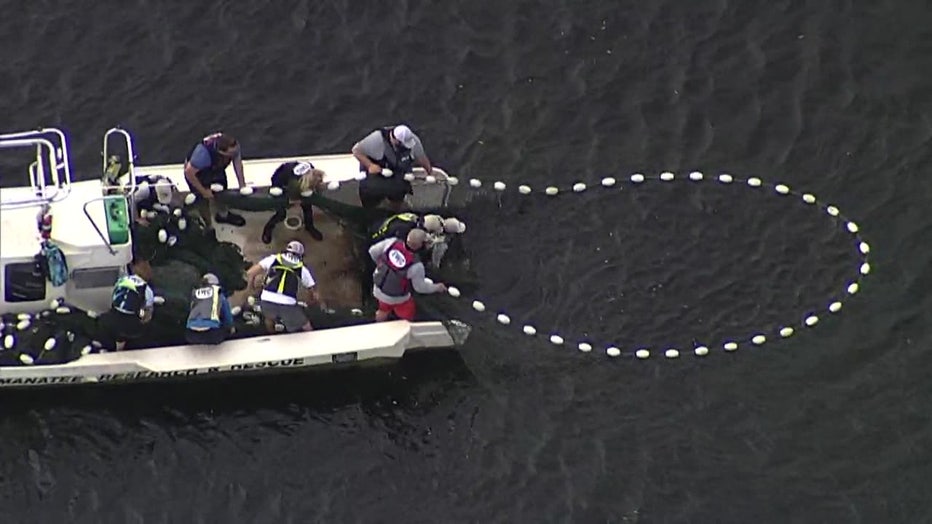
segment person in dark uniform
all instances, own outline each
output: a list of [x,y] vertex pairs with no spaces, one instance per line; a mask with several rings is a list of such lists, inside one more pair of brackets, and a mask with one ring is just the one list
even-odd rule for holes
[[128,275],[120,278],[115,285],[112,293],[111,310],[99,317],[105,336],[116,351],[124,350],[128,342],[140,338],[144,331],[144,325],[151,320],[154,308],[154,293],[146,281],[138,275]]
[[315,168],[310,162],[293,161],[282,163],[271,176],[271,186],[282,189],[285,196],[282,204],[276,211],[263,228],[262,237],[262,243],[271,244],[274,228],[285,219],[288,209],[299,204],[303,212],[303,226],[313,239],[320,241],[324,239],[322,233],[315,227],[312,204],[308,201],[302,199],[303,194],[317,189],[322,184],[324,172]]
[[145,211],[151,211],[155,209],[157,204],[167,206],[171,204],[174,195],[177,189],[169,178],[161,175],[135,175],[135,191],[130,195],[138,213]]
[[186,158],[184,166],[184,175],[191,191],[199,195],[207,205],[202,204],[201,213],[207,226],[212,227],[210,203],[214,202],[216,213],[214,217],[218,223],[225,223],[238,227],[245,225],[245,219],[241,216],[233,213],[221,202],[215,200],[211,185],[218,184],[225,190],[228,186],[226,169],[232,162],[241,189],[245,186],[240,144],[234,137],[224,133],[215,133],[204,138],[190,150]]
[[233,321],[232,311],[228,300],[222,291],[218,277],[212,273],[206,273],[202,278],[199,286],[192,291],[189,313],[186,324],[185,340],[190,344],[202,344],[215,345],[221,343],[232,333]]
[[[412,172],[414,162],[422,166],[428,175],[432,174],[432,165],[418,136],[406,124],[376,129],[353,146],[352,153],[360,163],[360,171],[366,173],[366,177],[359,183],[359,197],[363,208],[377,208],[387,199],[390,209],[401,210],[406,195],[412,193],[411,183],[404,179],[404,175]],[[391,170],[390,174],[382,171],[386,169]]]
[[428,214],[424,215],[414,212],[405,212],[392,215],[387,218],[377,221],[370,229],[370,245],[390,237],[401,238],[405,238],[408,232],[412,229],[417,228],[425,230],[428,234],[440,234],[443,230],[443,224],[442,219],[439,215],[433,214]]

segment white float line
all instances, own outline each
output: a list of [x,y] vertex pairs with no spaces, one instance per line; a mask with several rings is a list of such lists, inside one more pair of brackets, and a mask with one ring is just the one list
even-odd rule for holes
[[[845,231],[854,237],[860,262],[857,276],[848,282],[840,296],[850,296],[859,292],[862,279],[872,270],[869,261],[870,245],[862,238],[859,225],[844,216],[836,206],[822,203],[813,194],[796,191],[783,183],[769,184],[757,177],[740,178],[727,173],[711,176],[695,171],[679,176],[672,172],[667,171],[654,175],[635,173],[622,180],[612,177],[603,177],[598,184],[587,185],[583,182],[576,182],[568,188],[550,185],[538,190],[548,196],[556,196],[564,192],[581,193],[592,187],[612,188],[625,183],[634,186],[640,185],[649,180],[656,180],[667,183],[679,180],[694,183],[705,181],[726,184],[744,184],[753,189],[771,190],[776,196],[794,196],[807,205],[817,205],[828,215],[844,224]],[[838,313],[842,308],[842,300],[834,297],[824,306],[802,316],[799,322],[787,323],[776,329],[771,338],[776,340],[791,337],[798,328],[816,326],[820,320],[818,312]],[[673,347],[639,347],[630,351],[624,351],[614,344],[600,344],[608,357],[630,356],[639,359],[647,359],[656,354],[671,359],[677,359],[684,350]],[[764,345],[769,339],[767,334],[761,330],[747,337],[728,339],[720,345],[725,353],[735,352],[743,345],[755,347]],[[583,340],[573,343],[567,341],[563,334],[551,333],[546,336],[551,344],[559,346],[569,345],[586,354],[596,348],[591,341]],[[688,351],[698,357],[710,354],[710,347],[699,344]],[[497,312],[495,319],[500,325],[507,326],[513,322],[506,312]],[[540,333],[533,323],[522,324],[522,331],[529,336],[536,336]],[[520,194],[529,195],[535,192],[533,186],[522,184],[515,186]],[[488,311],[485,302],[473,299],[472,306],[475,311],[482,313]],[[509,186],[500,181],[495,181],[491,185],[496,192],[505,192]],[[481,189],[485,184],[480,179],[469,179],[468,188]],[[451,296],[458,298],[462,295],[457,288],[451,287],[447,290]],[[458,179],[452,178],[450,185],[457,185]]]

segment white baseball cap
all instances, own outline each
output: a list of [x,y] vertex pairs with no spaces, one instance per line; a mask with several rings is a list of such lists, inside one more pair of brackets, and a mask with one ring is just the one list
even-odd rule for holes
[[402,143],[403,146],[409,149],[413,148],[416,143],[416,136],[407,125],[399,125],[394,127],[392,133],[395,139]]
[[173,185],[170,180],[165,179],[163,180],[159,180],[155,185],[155,191],[156,197],[159,203],[166,205],[170,204],[173,196]]
[[450,233],[456,233],[463,234],[466,230],[466,224],[463,222],[455,218],[448,218],[443,220],[443,228],[445,232]]
[[286,247],[286,252],[292,253],[298,256],[303,256],[305,252],[304,246],[300,241],[295,240],[289,242]]
[[443,223],[441,217],[434,214],[424,215],[423,222],[424,228],[427,232],[432,233],[441,233],[443,229]]

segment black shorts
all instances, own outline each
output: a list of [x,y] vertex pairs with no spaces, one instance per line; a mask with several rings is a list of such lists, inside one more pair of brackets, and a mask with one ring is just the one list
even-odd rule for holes
[[[220,184],[225,191],[228,187],[228,183],[225,169],[215,169],[217,170],[201,169],[195,176],[204,187],[209,189],[212,184]],[[194,193],[194,189],[189,185],[189,190]]]
[[385,177],[378,175],[367,174],[366,178],[359,182],[359,196],[361,203],[364,208],[373,208],[378,206],[382,201],[386,199],[392,202],[402,202],[407,194],[413,193],[411,183],[404,179],[402,175],[393,175],[390,177]]
[[114,310],[112,310],[100,316],[100,323],[102,343],[109,344],[105,346],[110,349],[115,348],[117,343],[126,343],[141,338],[145,326],[138,315],[122,313]]
[[225,340],[230,333],[229,328],[222,328],[211,329],[204,331],[195,331],[190,329],[186,329],[185,334],[185,339],[189,344],[198,345],[214,345],[219,344]]

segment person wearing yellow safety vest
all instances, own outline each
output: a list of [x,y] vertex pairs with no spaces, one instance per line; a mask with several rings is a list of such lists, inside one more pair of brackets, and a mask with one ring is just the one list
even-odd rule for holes
[[224,340],[231,334],[233,325],[233,315],[228,299],[223,293],[217,276],[212,273],[207,273],[202,278],[199,286],[192,291],[189,314],[187,319],[185,337],[187,342],[191,344],[204,344],[213,345],[218,344]]
[[316,283],[309,268],[302,262],[305,251],[304,245],[298,241],[292,241],[287,244],[285,252],[265,257],[247,271],[246,281],[254,290],[257,277],[265,272],[266,276],[261,287],[260,304],[266,327],[270,333],[274,332],[275,320],[281,321],[287,332],[308,331],[313,329],[302,306],[298,304],[298,292],[302,287],[308,290],[312,297],[321,307],[325,307],[316,289]]
[[126,349],[127,342],[141,338],[144,333],[143,325],[151,320],[154,307],[155,296],[151,287],[144,279],[137,275],[127,275],[119,278],[114,287],[112,295],[111,310],[101,316],[99,322],[105,336],[117,352]]

